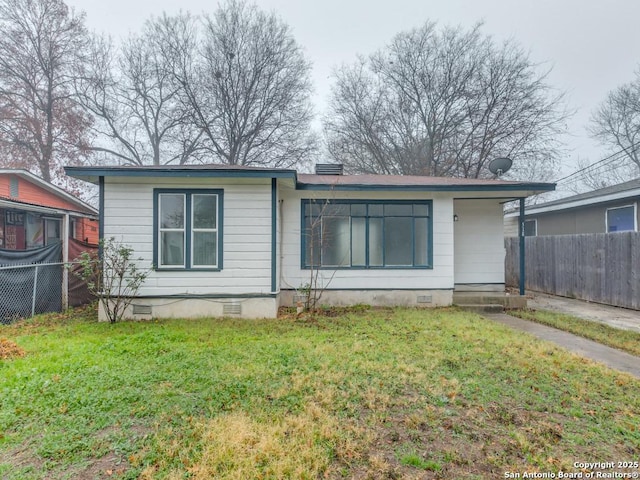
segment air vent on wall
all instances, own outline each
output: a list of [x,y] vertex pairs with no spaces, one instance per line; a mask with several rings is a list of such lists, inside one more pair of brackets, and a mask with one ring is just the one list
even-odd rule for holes
[[133,304],[132,306],[133,314],[136,315],[151,315],[152,313],[152,306],[150,305],[143,305]]
[[237,303],[227,303],[229,304],[224,304],[223,309],[223,315],[240,315],[241,313],[241,304]]
[[8,178],[10,178],[10,197],[14,198],[18,198],[19,196],[19,181],[17,177],[12,175]]
[[423,295],[417,297],[417,303],[432,303],[432,296],[430,295]]
[[315,173],[318,175],[343,175],[343,164],[315,164]]

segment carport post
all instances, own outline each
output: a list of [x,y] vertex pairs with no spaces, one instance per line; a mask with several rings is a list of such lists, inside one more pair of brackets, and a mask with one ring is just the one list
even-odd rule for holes
[[68,309],[69,305],[69,271],[68,267],[69,257],[70,227],[70,218],[69,214],[65,214],[63,218],[62,235],[62,253],[63,257],[62,259],[63,263],[62,270],[62,310],[64,311]]
[[519,258],[520,262],[519,271],[519,291],[520,295],[525,295],[525,227],[524,229],[525,221],[525,198],[519,198]]

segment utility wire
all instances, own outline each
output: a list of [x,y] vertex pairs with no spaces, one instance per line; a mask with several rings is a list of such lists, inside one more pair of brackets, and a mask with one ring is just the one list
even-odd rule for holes
[[[555,183],[559,183],[564,181],[583,172],[588,173],[587,171],[597,165],[602,164],[597,168],[600,168],[620,159],[617,156],[626,154],[627,149],[622,149],[602,159],[584,167],[570,174],[555,181]],[[630,148],[635,151],[636,147],[640,147],[640,142],[636,142],[638,143],[633,144]],[[609,161],[606,165],[603,163]]]
[[569,176],[565,177],[556,183],[561,184],[574,183],[590,176],[597,175],[603,173],[605,168],[608,173],[613,172],[628,166],[626,163],[619,163],[624,157],[619,155],[614,158],[608,159],[605,163],[593,164],[580,170],[575,172]]

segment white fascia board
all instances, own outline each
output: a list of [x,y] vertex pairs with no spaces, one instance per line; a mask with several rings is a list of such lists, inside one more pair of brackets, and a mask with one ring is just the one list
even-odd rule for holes
[[[547,206],[546,205],[525,207],[525,215],[533,215],[576,208],[619,200],[640,196],[640,188],[636,188],[636,189],[623,191],[601,196],[584,199],[558,204]],[[505,214],[505,217],[517,217],[520,213],[517,211]]]

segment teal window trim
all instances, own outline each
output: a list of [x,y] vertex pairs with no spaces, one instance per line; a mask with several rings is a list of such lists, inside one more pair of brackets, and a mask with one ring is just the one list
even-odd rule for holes
[[[301,204],[301,269],[308,269],[313,268],[331,270],[392,270],[415,269],[433,269],[433,200],[369,200],[365,199],[343,200],[317,199],[302,199]],[[349,240],[350,250],[349,265],[310,265],[307,261],[307,251],[309,232],[309,221],[306,212],[308,206],[313,204],[323,206],[327,204],[336,205],[366,205],[366,213],[356,215],[348,214],[350,236]],[[382,219],[382,229],[383,233],[385,218],[412,218],[411,231],[412,265],[387,265],[385,237],[382,233],[382,265],[372,265],[370,253],[370,227],[371,219]],[[351,247],[353,240],[353,218],[358,219],[365,219],[365,260],[364,265],[353,265],[353,251]],[[428,214],[394,215],[389,215],[373,213],[370,208],[373,205],[426,205]],[[416,219],[427,219],[426,249],[426,264],[417,264],[415,235]]]
[[[223,236],[224,221],[223,214],[224,210],[223,189],[194,189],[164,188],[153,190],[153,268],[158,271],[221,271],[223,267]],[[161,235],[160,220],[160,198],[162,194],[184,195],[184,223],[183,228],[178,230],[184,231],[183,243],[184,247],[184,265],[175,265],[160,266],[160,239]],[[193,243],[194,233],[202,230],[194,228],[192,215],[193,199],[194,195],[216,195],[216,265],[209,266],[205,265],[201,266],[193,265]]]
[[278,220],[277,213],[277,179],[272,177],[271,182],[271,291],[275,292],[277,288],[277,224]]
[[[98,237],[99,241],[98,252],[98,257],[101,261],[103,258],[104,234],[105,221],[104,223],[105,215],[105,180],[103,176],[100,176],[98,181],[99,191],[99,205],[98,228]],[[154,240],[155,238],[155,224],[154,226]],[[154,251],[155,253],[155,246]]]

